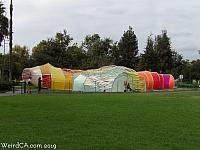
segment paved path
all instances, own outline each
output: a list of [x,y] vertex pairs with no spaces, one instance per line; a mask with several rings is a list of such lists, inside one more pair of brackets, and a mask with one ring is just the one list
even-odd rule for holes
[[[0,93],[0,97],[3,96],[10,96],[21,95],[21,90],[15,90],[14,94],[13,91],[9,91],[4,93]],[[32,94],[34,94],[38,92],[38,90],[36,89],[32,89]],[[22,91],[22,94],[25,95],[29,93],[23,93],[25,91]]]
[[13,91],[9,91],[4,93],[0,93],[0,96],[9,96],[20,95],[21,94],[21,90],[16,90],[14,94]]

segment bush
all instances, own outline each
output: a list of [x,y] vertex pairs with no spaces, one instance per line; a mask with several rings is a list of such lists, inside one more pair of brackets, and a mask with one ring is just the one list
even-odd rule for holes
[[179,83],[177,86],[180,88],[199,88],[199,85],[197,84],[193,84],[183,83]]
[[13,89],[12,88],[12,83],[4,81],[0,81],[0,91],[5,91]]

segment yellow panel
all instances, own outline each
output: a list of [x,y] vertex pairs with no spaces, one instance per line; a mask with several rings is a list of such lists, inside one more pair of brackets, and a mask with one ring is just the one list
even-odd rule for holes
[[143,76],[139,76],[138,81],[137,88],[141,91],[145,92],[146,90],[146,82],[144,77]]
[[73,88],[72,83],[73,81],[72,76],[65,76],[66,78],[66,82],[65,89],[71,91]]
[[42,74],[42,75],[51,74],[51,69],[53,66],[51,64],[47,63],[47,64],[40,66],[40,67]]
[[133,81],[132,83],[134,84],[131,86],[135,87],[133,89],[136,91],[145,92],[146,90],[146,85],[145,78],[141,76],[140,77],[137,73],[133,73],[132,75],[131,73],[131,77]]
[[82,72],[82,70],[74,70],[67,69],[63,70],[63,71],[65,78],[65,90],[70,91],[72,91],[73,87],[73,74],[77,74],[78,72],[78,74]]
[[65,90],[65,77],[63,71],[59,68],[52,67],[51,71],[52,75],[52,89],[55,90]]

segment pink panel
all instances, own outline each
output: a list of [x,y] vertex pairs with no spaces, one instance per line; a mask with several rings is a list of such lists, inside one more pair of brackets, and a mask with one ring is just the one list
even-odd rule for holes
[[170,75],[169,74],[165,74],[163,75],[164,81],[164,89],[169,89],[169,88]]

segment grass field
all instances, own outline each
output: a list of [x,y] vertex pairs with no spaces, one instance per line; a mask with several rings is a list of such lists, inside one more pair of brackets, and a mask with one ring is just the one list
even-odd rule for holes
[[0,97],[0,143],[4,142],[13,143],[20,142],[48,144],[56,144],[58,150],[78,150],[82,149],[93,150],[132,150],[130,149],[139,150],[200,150],[200,91],[192,92],[172,92],[133,94],[81,94],[39,95],[4,97]]

